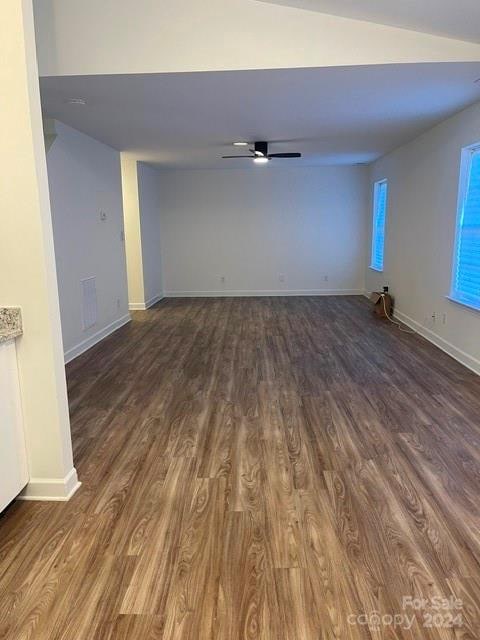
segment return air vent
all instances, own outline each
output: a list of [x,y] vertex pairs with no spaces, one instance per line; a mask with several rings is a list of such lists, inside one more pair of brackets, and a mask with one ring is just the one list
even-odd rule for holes
[[81,281],[82,293],[82,304],[83,326],[83,330],[85,331],[97,323],[97,306],[96,283],[95,277],[91,277]]

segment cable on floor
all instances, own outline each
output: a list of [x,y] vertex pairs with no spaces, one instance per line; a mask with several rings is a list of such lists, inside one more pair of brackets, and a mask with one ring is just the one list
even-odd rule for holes
[[383,305],[384,312],[386,317],[390,322],[398,327],[400,331],[410,334],[414,334],[417,332],[416,331],[409,329],[403,328],[402,324],[395,320],[391,317],[390,316],[387,311],[385,298],[385,294],[381,294]]

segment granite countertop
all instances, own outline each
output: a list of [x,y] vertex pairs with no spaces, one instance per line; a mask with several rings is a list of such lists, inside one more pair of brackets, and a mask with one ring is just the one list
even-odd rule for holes
[[14,307],[0,307],[0,343],[6,342],[23,334],[22,326],[21,309]]

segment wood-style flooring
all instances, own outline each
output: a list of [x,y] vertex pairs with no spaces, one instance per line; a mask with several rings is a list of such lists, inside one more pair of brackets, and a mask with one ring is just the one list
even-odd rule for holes
[[13,503],[0,519],[0,639],[5,640],[190,640],[480,639],[480,378],[418,336],[407,335],[385,321],[373,317],[368,301],[360,297],[306,297],[302,298],[171,299],[133,317],[132,322],[67,366],[75,463],[83,486],[69,503]]

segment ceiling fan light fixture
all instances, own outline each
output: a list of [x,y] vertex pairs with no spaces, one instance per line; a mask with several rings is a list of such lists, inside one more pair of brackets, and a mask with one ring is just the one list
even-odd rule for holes
[[234,142],[233,145],[238,146],[246,146],[251,147],[248,149],[249,155],[228,155],[222,156],[222,159],[239,159],[248,158],[253,159],[254,162],[258,164],[264,164],[268,163],[270,159],[285,159],[298,158],[302,157],[302,153],[298,152],[269,153],[269,143],[266,141],[257,141],[253,143],[248,143]]

